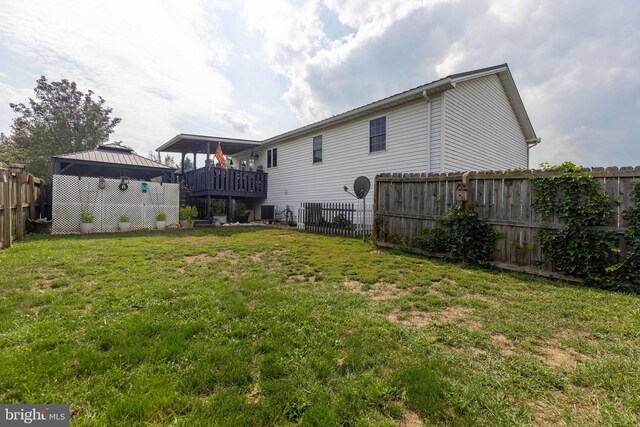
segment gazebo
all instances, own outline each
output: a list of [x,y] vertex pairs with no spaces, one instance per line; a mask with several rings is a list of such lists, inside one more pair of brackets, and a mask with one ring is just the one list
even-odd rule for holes
[[132,148],[113,143],[99,145],[97,149],[54,156],[54,174],[61,175],[69,175],[83,177],[94,177],[117,178],[126,177],[136,180],[150,180],[154,178],[159,178],[161,182],[170,183],[175,181],[175,169],[134,153]]

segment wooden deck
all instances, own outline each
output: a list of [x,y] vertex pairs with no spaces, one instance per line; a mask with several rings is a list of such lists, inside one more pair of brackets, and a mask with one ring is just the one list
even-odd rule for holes
[[213,167],[209,168],[205,167],[194,170],[185,172],[183,176],[184,184],[189,188],[190,196],[197,197],[209,196],[219,198],[223,197],[244,198],[266,198],[268,177],[267,173],[230,169],[226,171],[220,168]]

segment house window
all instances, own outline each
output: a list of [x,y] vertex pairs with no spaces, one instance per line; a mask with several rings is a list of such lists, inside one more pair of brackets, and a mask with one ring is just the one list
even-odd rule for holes
[[313,137],[313,163],[318,163],[322,162],[322,135],[317,136]]
[[277,148],[275,148],[271,150],[267,150],[267,168],[277,167]]
[[370,152],[382,151],[386,150],[386,117],[381,117],[370,121],[370,137],[369,146]]

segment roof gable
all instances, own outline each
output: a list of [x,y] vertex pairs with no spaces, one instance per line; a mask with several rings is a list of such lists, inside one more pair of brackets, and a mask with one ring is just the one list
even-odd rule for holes
[[263,145],[283,141],[330,126],[385,109],[440,92],[455,88],[456,83],[481,77],[492,74],[498,75],[516,115],[520,125],[528,143],[537,143],[541,141],[536,135],[514,81],[507,63],[498,65],[454,74],[371,103],[348,111],[264,140]]

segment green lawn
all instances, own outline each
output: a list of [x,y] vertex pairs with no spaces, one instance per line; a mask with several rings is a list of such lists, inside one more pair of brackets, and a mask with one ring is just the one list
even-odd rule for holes
[[321,425],[427,425],[630,425],[640,423],[640,297],[577,286],[511,273],[473,268],[376,248],[356,240],[257,227],[58,237],[32,237],[0,253],[0,403],[71,403],[74,425]]

